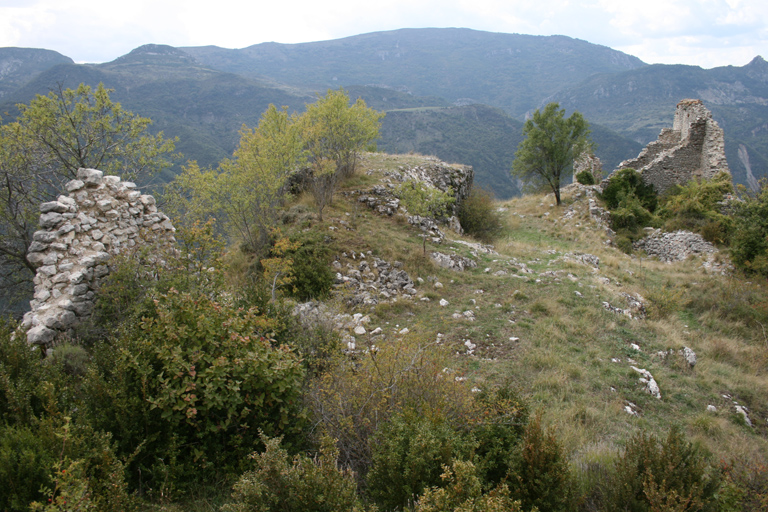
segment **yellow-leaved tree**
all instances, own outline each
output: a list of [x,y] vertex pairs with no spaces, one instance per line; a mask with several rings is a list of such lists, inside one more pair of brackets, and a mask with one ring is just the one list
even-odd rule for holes
[[286,192],[285,186],[288,176],[306,162],[303,146],[301,129],[296,115],[289,114],[286,107],[279,109],[271,104],[261,117],[258,127],[251,129],[244,126],[241,130],[241,139],[232,159],[223,160],[217,169],[202,169],[194,162],[188,164],[170,187],[169,198],[176,215],[186,222],[215,217],[220,231],[227,233],[230,238],[241,241],[248,250],[258,253],[268,242]]
[[331,203],[335,189],[339,181],[353,174],[361,152],[379,137],[380,121],[384,114],[367,107],[364,101],[359,98],[351,105],[349,96],[343,89],[329,90],[313,104],[307,105],[307,110],[302,117],[305,145],[312,171],[311,190],[314,196],[321,221],[324,207]]

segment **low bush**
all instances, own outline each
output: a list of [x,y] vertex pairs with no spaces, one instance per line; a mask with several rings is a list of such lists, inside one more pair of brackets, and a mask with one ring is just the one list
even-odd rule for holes
[[372,438],[383,425],[403,411],[421,411],[425,417],[438,410],[447,422],[457,422],[472,409],[472,395],[465,382],[458,382],[443,370],[449,365],[450,353],[431,341],[425,342],[423,338],[410,335],[378,346],[371,346],[356,358],[341,357],[330,360],[326,370],[313,382],[308,394],[314,417],[319,426],[337,441],[340,452],[340,463],[349,467],[362,479],[367,473],[372,461]]
[[458,217],[463,230],[469,235],[483,242],[488,243],[492,242],[500,233],[503,227],[501,217],[496,210],[492,193],[477,187],[472,187],[469,195],[461,204],[458,211]]
[[443,482],[442,487],[433,487],[426,490],[415,505],[414,512],[518,512],[523,510],[519,501],[512,501],[508,487],[504,483],[485,493],[482,481],[478,476],[476,468],[470,461],[454,461],[450,467],[444,466],[444,472],[440,475]]
[[667,192],[662,199],[658,214],[664,222],[665,231],[685,230],[699,233],[708,241],[720,244],[726,244],[729,240],[733,227],[733,219],[721,213],[719,203],[723,201],[727,195],[733,193],[732,177],[726,173],[721,173],[710,180],[692,180],[684,186],[677,186]]
[[330,294],[334,281],[334,274],[331,268],[331,260],[334,250],[334,246],[331,239],[327,236],[315,231],[300,233],[291,236],[291,240],[299,244],[296,249],[287,253],[293,262],[290,273],[292,279],[289,295],[303,301],[324,299]]
[[567,460],[560,444],[551,430],[545,430],[541,423],[541,414],[536,414],[526,426],[522,441],[513,453],[508,483],[513,497],[520,500],[525,510],[536,506],[539,510],[556,511],[565,510],[569,502],[568,491],[570,487],[570,474]]
[[469,460],[476,445],[470,436],[464,435],[444,417],[420,414],[414,411],[406,411],[394,417],[375,433],[372,445],[372,464],[366,480],[368,492],[375,502],[385,510],[402,509],[411,504],[427,487],[438,486],[441,482],[442,467],[449,465],[452,460]]
[[175,488],[190,488],[204,479],[226,478],[242,471],[245,458],[259,442],[259,429],[270,435],[285,434],[294,441],[302,426],[301,388],[304,380],[301,364],[292,350],[269,339],[276,322],[255,310],[233,309],[205,295],[181,293],[172,290],[153,301],[153,312],[113,343],[96,347],[95,367],[83,383],[88,419],[97,429],[114,433],[122,457],[138,452],[129,467],[129,480],[135,489],[153,487],[157,493],[162,485],[166,494]]
[[749,274],[755,274],[764,277],[768,277],[768,187],[765,182],[761,182],[761,190],[759,194],[752,196],[743,194],[743,202],[734,205],[734,230],[731,240],[730,254],[734,265]]
[[699,511],[717,510],[715,494],[719,486],[719,478],[711,470],[701,449],[686,441],[679,429],[672,428],[665,439],[661,441],[643,432],[636,435],[629,440],[624,451],[617,461],[605,490],[606,502],[604,506],[607,511],[627,511],[638,512],[672,510]]
[[574,175],[577,182],[583,185],[593,185],[596,183],[594,174],[589,170],[584,170]]
[[620,170],[612,175],[605,186],[601,195],[602,199],[610,210],[618,209],[620,201],[630,195],[634,195],[639,201],[642,207],[652,213],[655,211],[658,199],[653,186],[645,184],[640,173],[633,169],[626,168]]
[[280,438],[261,437],[265,450],[261,453],[250,455],[256,468],[243,474],[234,486],[233,502],[222,507],[222,512],[249,512],[255,510],[264,512],[295,511],[331,512],[356,510],[360,508],[354,477],[350,471],[338,468],[338,452],[329,438],[325,440],[318,455],[313,458],[303,455],[297,455],[291,459],[287,451],[280,446]]

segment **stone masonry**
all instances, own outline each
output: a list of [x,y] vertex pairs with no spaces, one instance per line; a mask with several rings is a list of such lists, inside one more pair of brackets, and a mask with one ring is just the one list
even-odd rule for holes
[[76,179],[67,183],[68,196],[60,195],[57,200],[41,204],[40,230],[35,233],[26,259],[37,268],[34,280],[35,292],[30,312],[26,313],[21,327],[31,345],[50,346],[59,334],[67,332],[92,312],[96,290],[100,282],[109,272],[108,262],[112,256],[143,243],[173,244],[175,229],[166,215],[158,211],[153,196],[141,194],[132,182],[122,182],[118,176],[104,176],[100,170],[80,168]]
[[684,99],[677,104],[672,129],[666,128],[662,130],[657,140],[649,143],[635,159],[624,161],[619,165],[619,169],[632,168],[641,172],[645,183],[653,185],[658,193],[662,193],[674,185],[683,185],[695,178],[710,179],[721,172],[730,172],[725,155],[723,131],[712,118],[711,113],[699,99]]

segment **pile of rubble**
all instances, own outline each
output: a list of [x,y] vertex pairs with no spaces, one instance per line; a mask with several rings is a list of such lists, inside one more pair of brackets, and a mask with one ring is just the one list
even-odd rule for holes
[[403,264],[398,261],[391,263],[376,257],[362,253],[344,253],[341,260],[347,260],[344,264],[338,259],[333,262],[333,267],[337,271],[335,283],[338,289],[346,290],[351,292],[351,296],[348,300],[348,304],[352,306],[363,305],[375,305],[382,301],[394,300],[399,297],[414,297],[417,293],[413,281],[403,268]]
[[649,231],[647,236],[633,243],[633,249],[645,251],[650,256],[655,256],[661,261],[669,263],[673,262],[686,260],[690,255],[699,255],[709,253],[714,253],[717,251],[713,244],[704,240],[702,236],[698,234],[686,231],[678,231],[671,233],[663,232],[659,229],[645,228]]

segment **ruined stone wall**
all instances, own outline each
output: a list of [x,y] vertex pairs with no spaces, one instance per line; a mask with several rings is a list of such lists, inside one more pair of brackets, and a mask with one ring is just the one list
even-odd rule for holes
[[79,322],[91,314],[98,284],[109,272],[108,262],[112,256],[143,243],[173,244],[175,230],[167,216],[157,210],[154,197],[141,194],[133,183],[123,182],[116,176],[104,176],[101,171],[93,169],[78,169],[77,178],[66,184],[68,196],[60,195],[56,201],[41,204],[40,229],[35,234],[26,259],[37,268],[34,299],[30,302],[31,310],[25,315],[21,328],[26,331],[27,341],[31,344],[46,346],[52,344],[59,334],[67,332]]
[[700,100],[687,99],[678,103],[676,110],[672,129],[663,129],[657,140],[652,142],[634,159],[622,162],[618,168],[632,168],[641,172],[645,182],[654,185],[657,192],[661,193],[674,185],[683,185],[695,178],[710,179],[720,172],[730,172],[725,156],[724,139],[723,131],[712,118],[709,111]]

